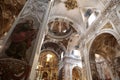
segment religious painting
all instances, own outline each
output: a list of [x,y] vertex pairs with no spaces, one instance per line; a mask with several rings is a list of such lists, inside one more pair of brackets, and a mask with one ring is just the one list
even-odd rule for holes
[[17,24],[16,24],[14,29],[9,38],[8,42],[7,42],[9,45],[4,52],[7,57],[13,58],[26,61],[27,63],[30,59],[30,56],[32,53],[33,48],[37,34],[38,30],[38,27],[36,27],[40,25],[37,23],[38,24],[34,24],[36,23],[34,19],[34,17],[28,17],[26,18],[21,19]]

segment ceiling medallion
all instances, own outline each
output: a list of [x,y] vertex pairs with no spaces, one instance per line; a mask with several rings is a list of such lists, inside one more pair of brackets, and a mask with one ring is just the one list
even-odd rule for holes
[[76,0],[67,0],[65,3],[64,1],[65,5],[65,6],[68,10],[73,9],[78,7],[77,2]]

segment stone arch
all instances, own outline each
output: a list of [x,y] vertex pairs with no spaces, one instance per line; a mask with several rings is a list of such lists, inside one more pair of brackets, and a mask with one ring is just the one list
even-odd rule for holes
[[[117,40],[115,41],[119,44],[117,45],[120,45],[118,39],[119,41],[119,35],[115,32],[112,30],[103,30],[96,35],[95,36],[91,41],[90,46],[89,44],[88,54],[90,51],[90,49],[92,45],[93,44],[95,39],[101,35],[106,34],[108,34],[112,36]],[[89,55],[87,56],[89,57]],[[88,59],[89,59],[90,58],[88,58]]]
[[90,63],[90,65],[92,72],[91,72],[93,76],[93,79],[95,75],[93,74],[97,74],[95,78],[101,79],[99,78],[102,78],[97,75],[99,75],[98,71],[95,70],[97,70],[96,61],[95,62],[96,58],[95,54],[99,54],[100,55],[104,58],[106,63],[104,63],[109,65],[107,66],[111,66],[111,68],[109,70],[110,73],[109,78],[111,77],[111,79],[117,78],[115,77],[116,75],[114,74],[118,73],[114,71],[114,73],[112,67],[113,67],[114,68],[115,68],[113,64],[114,64],[114,59],[115,61],[117,53],[116,51],[116,47],[118,47],[118,45],[120,49],[120,47],[118,42],[117,40],[119,37],[116,38],[116,36],[117,36],[115,32],[114,34],[112,30],[110,31],[111,30],[107,31],[109,30],[104,30],[102,31],[97,35],[96,36],[92,42],[91,46],[89,50],[89,56],[88,56]]
[[[113,30],[102,30],[98,32],[94,35],[94,37],[90,42],[90,44],[88,48],[88,53],[90,52],[90,48],[92,45],[92,44],[97,36],[101,35],[102,34],[107,33],[114,36],[116,39],[119,45],[120,45],[120,40],[119,42],[120,38],[118,33],[117,33]],[[88,56],[89,56],[90,55],[88,55]]]
[[[93,38],[90,40],[90,43],[88,49],[88,54],[90,49],[90,48],[95,38],[99,35],[103,33],[108,33],[114,36],[117,40],[120,46],[120,38],[119,34],[116,29],[115,26],[112,21],[108,20],[107,20],[103,23],[101,24],[103,24],[101,28],[100,29],[102,30],[100,30],[94,34]],[[104,26],[108,23],[110,23],[113,29],[108,28],[104,29],[102,29],[103,27]]]
[[[45,50],[45,49],[54,51],[57,55],[58,57],[59,55],[59,59],[60,59],[63,52],[63,55],[65,55],[65,50],[66,50],[65,46],[61,43],[57,41],[49,40],[47,40],[45,41],[44,42],[41,49],[44,50]],[[44,45],[48,43],[55,44],[56,46],[56,47],[53,46],[51,49],[49,46],[50,45],[46,45],[48,46],[48,48],[44,46]],[[56,49],[54,49],[55,47],[56,48]],[[57,49],[58,49],[59,50],[56,50]],[[61,54],[61,50],[62,52]]]
[[61,48],[62,46],[64,50],[66,50],[65,46],[63,44],[56,40],[57,41],[49,40],[45,40],[43,44],[48,43],[46,42],[51,42],[61,46]]
[[[61,16],[55,15],[57,16],[53,16],[48,19],[50,20],[54,20],[52,19],[59,18],[64,19],[73,23],[73,27],[77,32],[79,35],[81,33],[86,29],[82,28],[83,25],[81,25],[77,23],[73,20],[67,17]],[[80,26],[81,28],[79,29]]]

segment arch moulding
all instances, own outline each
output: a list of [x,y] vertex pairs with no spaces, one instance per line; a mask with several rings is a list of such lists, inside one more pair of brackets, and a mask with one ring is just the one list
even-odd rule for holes
[[88,49],[87,53],[88,51],[87,55],[88,54],[87,56],[89,60],[89,55],[90,49],[93,43],[96,38],[97,37],[102,34],[105,33],[107,33],[114,36],[120,46],[120,37],[118,33],[116,33],[116,31],[110,29],[108,30],[109,29],[105,29],[98,32],[99,33],[94,34],[94,38],[90,40],[90,45],[89,43],[88,47],[87,51]]

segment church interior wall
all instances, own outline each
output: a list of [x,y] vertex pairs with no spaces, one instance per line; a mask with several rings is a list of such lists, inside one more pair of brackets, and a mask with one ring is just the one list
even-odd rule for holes
[[[93,6],[94,2],[90,2],[90,4],[86,6],[90,6],[92,7],[84,7],[85,11],[82,8],[85,4],[81,6],[80,4],[79,8],[76,3],[80,1],[76,0],[57,0],[55,4],[53,4],[55,0],[51,0],[51,5],[49,5],[49,7],[47,11],[46,10],[48,5],[47,1],[41,2],[37,0],[30,0],[33,2],[31,3],[27,3],[26,6],[28,7],[24,7],[20,14],[9,31],[7,37],[4,39],[3,48],[8,48],[9,44],[11,44],[12,39],[10,39],[11,37],[12,32],[14,32],[14,29],[18,23],[21,23],[28,19],[32,19],[34,24],[33,23],[34,28],[32,29],[34,29],[38,28],[36,36],[32,42],[31,41],[31,46],[26,52],[26,56],[25,58],[27,59],[26,63],[31,67],[31,71],[29,76],[29,80],[34,80],[36,77],[36,80],[43,79],[53,80],[57,80],[59,78],[62,80],[97,80],[97,78],[101,78],[105,79],[109,78],[111,80],[118,80],[116,76],[120,76],[120,66],[119,62],[120,58],[120,10],[119,2],[117,2],[113,0],[101,0],[96,0],[96,4],[100,3],[98,6],[94,5]],[[94,12],[91,13],[97,13],[96,18],[92,23],[93,24],[89,24],[88,19],[89,18],[91,14],[84,16],[85,13],[89,9]],[[4,55],[5,51],[5,49],[0,48],[1,52],[0,57],[2,58],[6,57],[15,59],[19,57],[21,58],[20,61],[24,61],[23,57],[19,56],[15,57],[15,55]],[[102,72],[106,68],[106,74],[100,75],[102,73],[100,68],[102,68]],[[80,73],[76,72],[73,72],[74,68],[76,69],[74,70],[80,71]],[[74,51],[75,50],[79,51],[79,53],[75,54]],[[60,12],[62,12],[60,6],[64,9],[63,13]],[[75,12],[73,11],[77,12],[75,14],[71,14]],[[76,4],[71,4],[74,2]],[[76,74],[74,73],[78,74],[80,75],[74,75]],[[86,0],[87,2],[90,0]],[[61,4],[63,5],[65,6],[61,6]],[[1,79],[1,75],[0,73],[0,77]],[[109,39],[105,38],[108,37]],[[47,72],[44,74],[42,73]],[[96,52],[93,51],[96,50]],[[46,11],[46,16],[45,14]],[[96,62],[99,61],[101,62]]]

